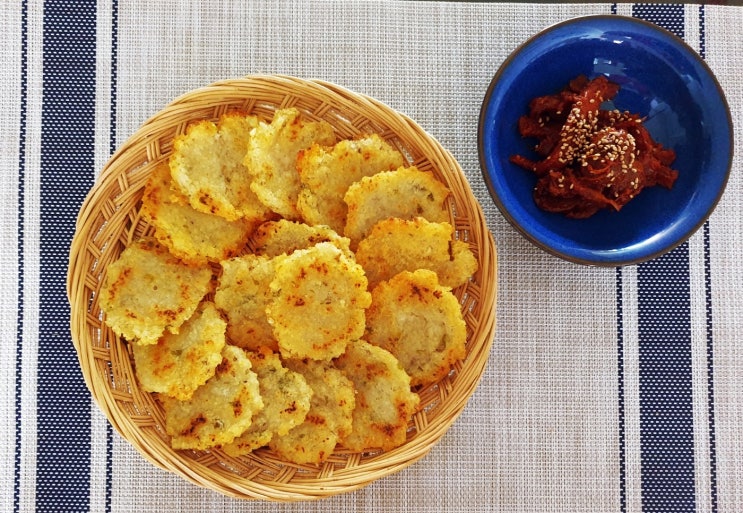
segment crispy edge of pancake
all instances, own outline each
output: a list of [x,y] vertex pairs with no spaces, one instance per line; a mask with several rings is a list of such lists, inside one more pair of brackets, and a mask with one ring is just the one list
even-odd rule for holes
[[346,223],[347,207],[343,199],[349,187],[362,178],[379,172],[397,169],[405,164],[405,158],[399,151],[377,134],[368,134],[352,139],[341,140],[331,147],[316,144],[300,152],[298,156],[296,166],[300,177],[301,187],[297,202],[297,208],[304,221],[313,225],[327,225],[337,232],[342,234]]
[[460,304],[449,287],[440,286],[436,272],[420,268],[414,272],[403,271],[388,281],[382,282],[372,290],[372,304],[367,311],[366,340],[391,352],[411,377],[411,386],[426,386],[437,382],[449,373],[454,363],[464,358],[466,354],[466,325],[462,315]]
[[368,449],[390,450],[400,446],[406,441],[409,422],[420,404],[420,397],[410,389],[410,378],[398,361],[390,352],[361,339],[348,344],[345,354],[335,359],[335,364],[353,383],[356,390],[356,403],[353,413],[352,431],[340,441],[346,449],[358,452]]
[[117,334],[132,342],[154,345],[166,330],[176,334],[179,328],[193,313],[210,288],[212,274],[210,269],[186,264],[169,253],[168,249],[153,238],[147,237],[136,241],[123,250],[118,259],[109,265],[100,290],[99,303],[105,314],[105,322]]
[[198,211],[192,207],[185,196],[173,187],[170,169],[166,163],[162,163],[154,169],[145,186],[142,202],[141,212],[145,220],[155,228],[155,237],[176,256],[189,263],[204,264],[209,261],[216,262],[237,255],[245,246],[258,222],[243,218],[231,221],[219,216]]
[[257,227],[250,240],[250,245],[256,254],[273,257],[285,254],[290,254],[297,250],[309,248],[321,242],[330,242],[345,252],[348,256],[353,257],[350,247],[350,240],[340,235],[328,226],[316,225],[312,226],[305,223],[285,219],[266,221]]
[[187,197],[192,207],[198,211],[221,216],[232,221],[242,218],[246,218],[253,222],[267,218],[268,210],[258,199],[251,189],[252,180],[243,162],[252,131],[258,124],[258,117],[235,112],[222,115],[217,123],[207,120],[194,121],[188,125],[186,132],[175,137],[173,143],[173,151],[169,158],[169,165],[174,186]]
[[274,436],[268,446],[280,457],[297,464],[319,464],[327,460],[332,454],[340,439],[350,434],[352,427],[353,412],[355,405],[355,390],[352,382],[328,361],[300,360],[289,359],[284,362],[287,367],[304,376],[313,393],[309,410],[303,423],[295,427],[286,434]]
[[287,434],[294,427],[303,423],[310,408],[313,391],[302,374],[295,372],[284,365],[279,355],[267,348],[262,348],[248,353],[254,371],[257,375],[264,408],[254,415],[251,426],[231,443],[221,447],[227,454],[233,456],[244,455],[268,444],[274,436]]
[[166,431],[171,437],[171,446],[175,449],[187,449],[204,450],[230,443],[250,427],[254,415],[264,407],[257,376],[248,357],[242,349],[227,344],[222,350],[222,362],[218,365],[215,375],[195,391],[189,400],[181,401],[162,395],[157,396],[165,412]]
[[182,326],[178,334],[165,333],[155,345],[132,344],[132,350],[135,362],[135,373],[142,389],[148,392],[160,393],[181,400],[186,400],[192,397],[194,391],[214,375],[217,367],[222,360],[222,350],[225,344],[225,334],[226,324],[213,303],[205,301]]
[[257,350],[263,346],[267,346],[273,350],[278,350],[278,345],[266,313],[266,308],[272,299],[270,284],[275,275],[274,261],[268,257],[251,254],[247,254],[220,262],[222,271],[219,276],[214,298],[216,306],[228,317],[227,334],[230,342],[244,349]]
[[309,121],[304,118],[298,109],[291,107],[277,110],[270,123],[260,122],[254,130],[248,143],[248,148],[243,162],[252,178],[251,189],[266,207],[285,218],[295,220],[299,218],[296,204],[301,185],[296,166],[296,160],[299,152],[315,143],[326,145],[335,143],[335,134],[332,125],[324,121]]
[[365,323],[365,310],[371,302],[371,296],[367,289],[367,281],[362,268],[332,243],[323,242],[307,249],[295,251],[292,255],[277,257],[275,277],[270,286],[274,298],[266,310],[283,358],[296,358],[330,359],[342,353],[347,343],[363,335]]
[[372,288],[382,281],[388,280],[402,271],[414,271],[420,268],[428,269],[437,273],[441,284],[453,288],[465,283],[478,269],[478,263],[468,244],[453,238],[453,227],[447,222],[438,223],[419,218],[408,220],[390,217],[375,224],[368,236],[359,243],[355,253],[356,260],[364,268],[369,284]]
[[449,220],[449,215],[447,199],[450,194],[448,187],[430,172],[422,171],[413,166],[380,172],[362,179],[349,187],[344,197],[348,210],[346,222],[343,233],[347,237],[355,244],[367,235],[371,229],[377,222],[391,217],[409,220],[421,217],[433,222],[444,222]]

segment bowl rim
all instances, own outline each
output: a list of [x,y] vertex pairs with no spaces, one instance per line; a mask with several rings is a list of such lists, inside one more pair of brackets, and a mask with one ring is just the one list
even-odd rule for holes
[[[548,253],[573,263],[591,266],[610,267],[633,265],[657,258],[683,244],[705,224],[717,206],[726,188],[732,168],[734,152],[734,131],[729,104],[719,81],[706,61],[684,40],[672,32],[651,22],[638,18],[616,14],[597,14],[575,17],[548,25],[534,34],[514,48],[498,68],[487,88],[479,111],[477,144],[478,150],[478,157],[482,175],[492,200],[509,224],[534,245]],[[728,136],[727,142],[729,149],[725,169],[719,189],[707,209],[692,226],[675,239],[655,250],[644,252],[632,248],[635,244],[621,250],[603,249],[589,249],[573,254],[567,250],[561,250],[542,241],[513,216],[492,182],[486,156],[485,125],[493,94],[500,82],[501,77],[524,51],[544,37],[556,31],[570,26],[593,22],[617,22],[628,27],[637,26],[670,40],[689,60],[697,65],[714,86],[726,116],[725,130]]]

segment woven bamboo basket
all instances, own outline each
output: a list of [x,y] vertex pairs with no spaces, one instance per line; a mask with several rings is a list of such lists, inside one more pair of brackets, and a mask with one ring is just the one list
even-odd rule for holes
[[[459,416],[482,376],[494,335],[496,287],[496,249],[480,209],[459,166],[451,154],[412,120],[371,98],[322,81],[272,75],[258,75],[221,82],[184,94],[146,122],[110,159],[81,207],[71,248],[67,287],[71,310],[71,333],[88,389],[114,428],[149,461],[194,483],[229,496],[247,499],[286,501],[317,499],[357,489],[406,467],[425,456]],[[249,456],[233,458],[218,450],[200,451],[172,450],[165,430],[162,409],[151,395],[138,389],[130,347],[106,326],[97,298],[106,268],[130,242],[152,231],[138,213],[145,180],[157,163],[169,157],[174,136],[184,132],[189,122],[201,119],[217,120],[224,112],[237,109],[270,120],[276,108],[295,107],[310,119],[324,119],[334,126],[340,139],[376,132],[399,149],[418,169],[429,170],[448,185],[452,193],[450,216],[457,238],[467,241],[479,262],[479,270],[471,281],[455,289],[467,326],[467,355],[441,382],[418,391],[422,406],[412,419],[405,444],[394,450],[351,453],[338,450],[322,466],[298,465],[279,460],[267,447],[256,451]]]

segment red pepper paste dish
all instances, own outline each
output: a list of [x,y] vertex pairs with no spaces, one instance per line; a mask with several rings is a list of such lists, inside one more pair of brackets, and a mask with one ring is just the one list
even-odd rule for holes
[[647,187],[658,185],[671,189],[679,173],[670,167],[676,156],[674,151],[653,140],[637,114],[606,108],[606,103],[613,99],[621,87],[601,75],[591,80],[581,74],[574,79],[561,91],[556,94],[533,98],[529,105],[529,113],[519,119],[518,128],[522,137],[536,138],[538,142],[534,149],[542,160],[533,160],[521,155],[512,155],[509,161],[537,175],[538,179],[533,196],[538,207],[549,212],[561,213],[570,218],[587,218],[602,209],[619,210]]

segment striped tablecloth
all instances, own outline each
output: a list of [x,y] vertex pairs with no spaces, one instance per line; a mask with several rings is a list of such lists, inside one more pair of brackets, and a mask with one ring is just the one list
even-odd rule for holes
[[[563,262],[538,250],[514,231],[491,203],[477,163],[476,129],[480,103],[493,73],[517,44],[550,24],[584,14],[615,13],[645,18],[678,34],[705,59],[719,79],[732,110],[738,149],[743,141],[743,8],[717,5],[619,4],[532,4],[381,1],[75,1],[0,1],[1,230],[0,383],[0,512],[398,511],[599,512],[743,512],[743,160],[736,154],[728,188],[713,216],[690,241],[659,260],[623,268],[591,268]],[[498,328],[487,372],[465,411],[442,441],[419,463],[355,492],[311,503],[279,504],[235,500],[195,486],[151,465],[115,433],[93,403],[84,385],[70,337],[65,285],[68,253],[78,207],[109,156],[141,123],[181,93],[216,81],[252,73],[280,73],[330,81],[377,98],[411,117],[442,142],[460,162],[485,212],[500,251]]]

